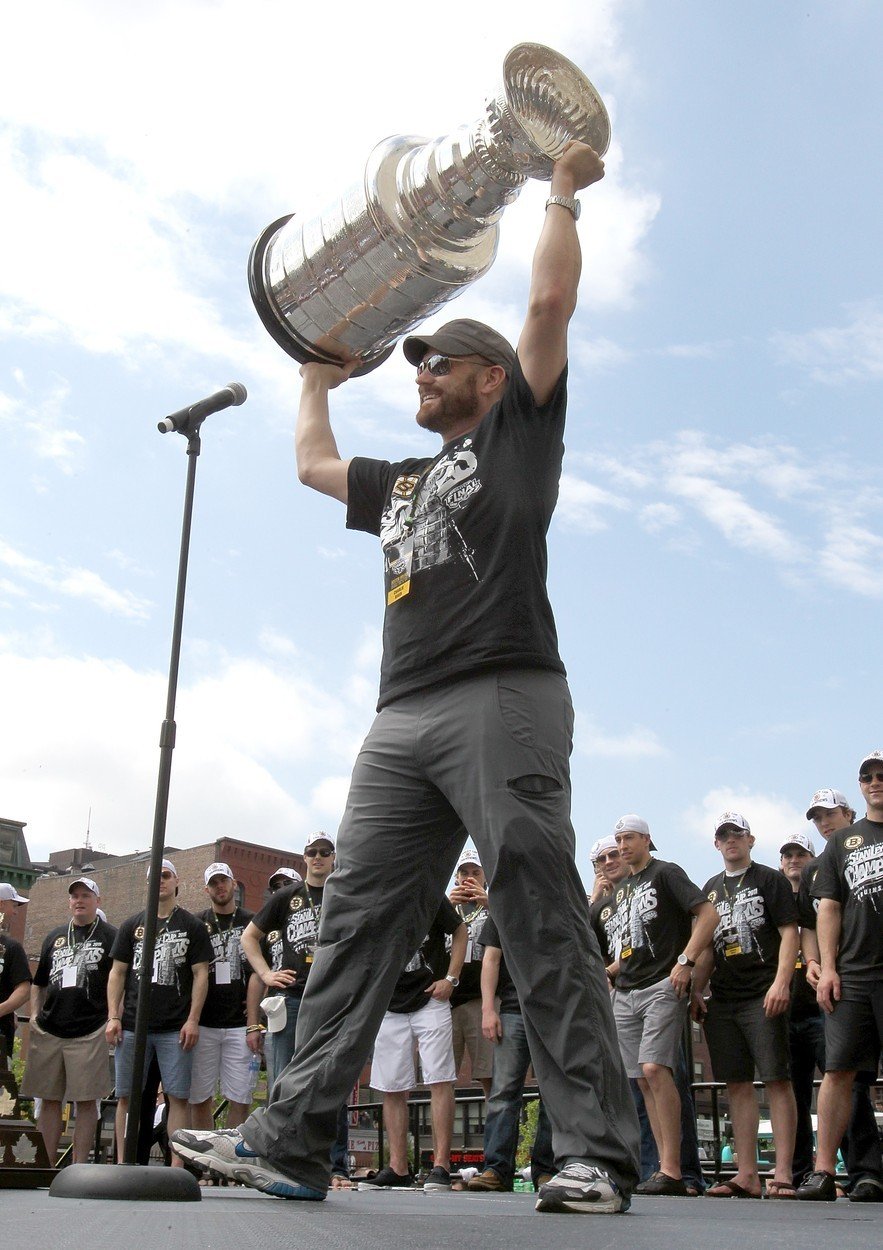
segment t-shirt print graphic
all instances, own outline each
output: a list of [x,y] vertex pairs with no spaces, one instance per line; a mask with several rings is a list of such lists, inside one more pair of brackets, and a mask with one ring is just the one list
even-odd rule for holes
[[49,978],[50,982],[58,988],[63,988],[65,969],[72,966],[75,968],[76,978],[75,985],[80,988],[86,988],[88,974],[97,970],[104,956],[104,948],[101,942],[91,939],[87,940],[72,947],[63,942],[53,950]]
[[[180,991],[177,969],[178,963],[185,959],[189,941],[186,935],[177,931],[166,930],[157,934],[154,953],[152,985],[174,987]],[[133,971],[140,974],[142,960],[143,942],[139,940],[135,944],[132,963]]]
[[754,935],[754,930],[763,925],[765,917],[765,909],[763,897],[755,887],[746,887],[732,900],[717,900],[716,905],[720,918],[719,923],[715,930],[713,941],[718,950],[723,949],[727,946],[730,935],[735,931],[737,944],[743,954],[756,953],[762,957],[761,948]]
[[413,551],[410,570],[412,574],[457,560],[464,562],[475,582],[480,580],[473,556],[455,520],[455,515],[483,486],[477,475],[478,465],[471,438],[467,438],[462,443],[451,448],[436,461],[416,489],[416,496],[403,497],[394,487],[390,501],[382,516],[380,538],[388,569],[394,572],[394,567],[401,559],[403,546],[413,540]]

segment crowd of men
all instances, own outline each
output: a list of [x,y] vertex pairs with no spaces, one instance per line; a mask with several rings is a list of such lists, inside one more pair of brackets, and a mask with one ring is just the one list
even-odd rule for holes
[[[883,1025],[883,752],[872,752],[861,763],[858,778],[868,815],[859,821],[842,791],[817,790],[805,814],[826,844],[818,857],[813,836],[801,831],[785,838],[776,869],[753,860],[754,837],[743,813],[725,811],[713,829],[722,869],[699,889],[676,863],[658,858],[648,822],[629,813],[590,848],[594,879],[588,910],[609,980],[617,1038],[642,1128],[639,1192],[647,1195],[832,1200],[844,1191],[852,1202],[883,1202],[883,1162],[869,1086],[877,1080]],[[162,863],[144,1067],[156,1056],[168,1109],[169,1132],[211,1129],[217,1093],[228,1102],[227,1127],[240,1126],[249,1113],[263,1050],[270,1089],[296,1053],[298,1012],[317,948],[325,885],[336,864],[335,840],[319,833],[304,848],[306,876],[280,867],[269,880],[269,899],[256,916],[236,903],[236,883],[228,864],[212,863],[203,874],[209,906],[197,916],[177,906],[178,876],[171,860]],[[486,1093],[484,1168],[460,1185],[475,1193],[512,1190],[530,1047],[478,854],[470,847],[460,857],[449,898],[443,899],[425,940],[401,970],[372,1047],[372,1086],[382,1096],[389,1160],[366,1184],[392,1189],[415,1183],[408,1155],[408,1095],[420,1084],[430,1090],[434,1161],[424,1188],[450,1190],[455,1080],[468,1050],[472,1077]],[[66,1100],[75,1104],[74,1162],[89,1160],[99,1103],[116,1086],[120,1159],[129,1100],[145,915],[142,911],[115,928],[103,917],[96,881],[82,876],[69,884],[69,917],[46,935],[33,979],[23,949],[7,934],[0,935],[0,1041],[10,1054],[16,1013],[30,1000],[30,1045],[21,1093],[39,1100],[39,1125],[51,1158],[57,1155]],[[735,1159],[735,1174],[705,1188],[684,1041],[688,1014],[704,1025],[715,1079],[726,1083]],[[754,1079],[765,1083],[775,1148],[775,1166],[762,1189],[757,1160],[758,1112]],[[541,1101],[530,1171],[538,1191],[556,1173],[551,1127]],[[342,1104],[331,1159],[331,1187],[349,1187],[346,1107]],[[815,1071],[824,1073],[818,1097],[818,1139],[815,1157],[812,1109]],[[0,902],[7,911],[28,901],[3,883]],[[172,1160],[201,1159],[184,1148]],[[841,1147],[847,1175],[836,1176]]]

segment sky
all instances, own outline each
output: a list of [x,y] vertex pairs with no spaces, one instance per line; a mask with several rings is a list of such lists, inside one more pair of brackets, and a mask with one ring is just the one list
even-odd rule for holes
[[[266,334],[249,299],[245,269],[252,240],[283,213],[311,213],[359,180],[373,146],[390,134],[442,135],[479,118],[511,45],[532,40],[564,52],[599,88],[613,120],[605,181],[582,194],[583,277],[571,333],[567,453],[550,544],[550,589],[577,713],[573,809],[580,868],[589,881],[588,847],[627,811],[648,819],[661,858],[679,861],[700,884],[718,869],[713,823],[724,809],[743,811],[756,835],[755,858],[775,863],[782,840],[807,828],[804,812],[815,789],[834,785],[859,806],[858,763],[883,741],[873,667],[883,603],[883,491],[871,438],[883,387],[883,279],[879,228],[883,123],[878,94],[883,8],[869,0],[708,3],[703,0],[449,4],[434,21],[397,0],[331,24],[324,8],[265,0],[179,0],[136,6],[101,0],[49,0],[41,6],[7,6],[0,23],[5,58],[0,95],[0,815],[23,822],[32,858],[83,842],[116,854],[148,848],[152,831],[187,457],[185,439],[156,432],[161,417],[236,379],[248,387],[248,402],[207,419],[198,467],[166,842],[184,847],[227,836],[298,850],[313,830],[337,828],[354,757],[374,713],[383,593],[377,541],[346,530],[341,506],[298,485],[291,453],[298,366]],[[333,395],[333,424],[343,456],[434,454],[435,442],[414,425],[414,374],[400,354]],[[457,316],[477,316],[517,339],[547,186],[533,180],[503,215],[495,266],[426,326]]]

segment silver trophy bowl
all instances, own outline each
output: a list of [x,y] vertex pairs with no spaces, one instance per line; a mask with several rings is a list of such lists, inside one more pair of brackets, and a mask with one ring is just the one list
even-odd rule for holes
[[581,140],[603,156],[610,141],[610,120],[599,94],[580,70],[562,55],[540,44],[522,43],[510,50],[504,60],[502,89],[486,102],[484,114],[474,123],[431,141],[417,136],[394,136],[379,143],[369,156],[362,179],[318,216],[301,223],[293,214],[270,224],[255,242],[249,260],[249,287],[258,315],[275,341],[299,362],[347,363],[358,358],[357,375],[377,367],[392,351],[396,342],[489,269],[496,255],[500,215],[529,178],[550,181],[553,166],[570,140]]

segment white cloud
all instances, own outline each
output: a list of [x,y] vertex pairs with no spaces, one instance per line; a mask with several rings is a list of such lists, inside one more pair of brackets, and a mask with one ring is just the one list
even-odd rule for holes
[[745,817],[756,840],[752,855],[755,860],[778,868],[780,857],[779,850],[786,837],[796,832],[806,833],[809,829],[804,811],[781,797],[736,787],[732,788],[725,786],[709,790],[697,804],[684,811],[679,827],[706,850],[712,845],[716,821],[722,813],[736,811]]
[[712,479],[673,472],[666,478],[666,487],[671,493],[696,508],[705,519],[719,530],[732,545],[782,562],[793,563],[801,558],[801,545],[791,538],[775,518],[755,508],[737,491],[720,485]]
[[641,725],[634,726],[624,734],[613,734],[602,729],[590,718],[577,712],[574,737],[575,750],[581,754],[591,757],[607,759],[628,759],[651,756],[655,757],[666,756],[669,752],[660,742],[654,731]]
[[560,480],[558,506],[556,512],[557,522],[567,528],[575,528],[587,533],[600,532],[608,527],[608,516],[610,512],[629,509],[629,501],[607,490],[564,471]]
[[0,538],[0,563],[27,581],[40,587],[51,594],[83,599],[112,614],[138,619],[147,619],[151,603],[128,590],[118,590],[110,586],[100,575],[89,569],[68,566],[61,561],[54,567],[24,554]]
[[38,458],[52,461],[57,469],[66,474],[71,474],[78,465],[86,440],[73,426],[72,418],[67,413],[71,387],[66,380],[56,378],[44,385],[42,381],[37,392],[33,394],[27,378],[21,369],[13,369],[12,373],[18,394],[0,393],[0,427],[5,427],[5,438],[7,445],[19,441],[26,443]]
[[773,345],[781,361],[801,366],[813,381],[830,384],[837,384],[855,380],[875,380],[883,378],[883,313],[873,303],[865,303],[847,308],[853,319],[844,325],[823,327],[801,334],[781,332],[773,337]]
[[883,588],[876,574],[883,560],[883,537],[860,526],[835,523],[828,532],[818,559],[819,569],[830,582],[859,594],[876,598],[883,597]]

